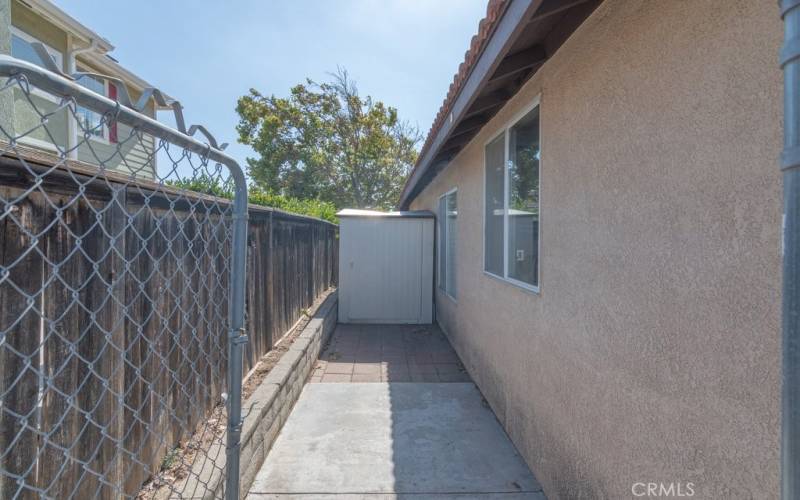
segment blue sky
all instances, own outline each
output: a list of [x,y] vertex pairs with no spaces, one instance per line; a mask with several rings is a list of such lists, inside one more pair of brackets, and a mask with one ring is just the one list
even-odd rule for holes
[[[290,87],[308,77],[321,81],[339,65],[346,68],[358,84],[361,95],[369,95],[399,109],[400,118],[418,126],[425,136],[439,108],[455,73],[485,12],[486,0],[222,0],[114,2],[95,0],[55,0],[65,11],[109,40],[116,48],[112,54],[123,66],[183,102],[187,123],[205,124],[220,142],[230,142],[229,153],[241,162],[252,153],[248,147],[236,143],[236,99],[253,87],[266,94],[286,95]],[[164,113],[159,118],[168,121]]]

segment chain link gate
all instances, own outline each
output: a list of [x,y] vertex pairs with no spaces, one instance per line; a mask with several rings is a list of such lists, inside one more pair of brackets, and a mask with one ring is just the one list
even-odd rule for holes
[[[220,497],[238,499],[241,398],[247,216],[247,188],[242,170],[201,126],[185,128],[180,106],[154,89],[146,89],[134,105],[122,81],[98,75],[65,75],[52,66],[46,69],[6,56],[0,56],[0,239],[0,498],[113,498]],[[178,130],[172,129],[141,113],[153,102],[174,108]],[[113,100],[82,87],[82,78],[106,80],[117,93]],[[35,48],[49,67],[49,59],[42,45]],[[209,145],[192,137],[198,131],[205,135]]]

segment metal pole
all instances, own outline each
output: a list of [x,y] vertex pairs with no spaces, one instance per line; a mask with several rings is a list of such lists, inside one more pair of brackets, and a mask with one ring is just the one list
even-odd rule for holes
[[[117,122],[125,124],[212,161],[217,162],[227,167],[235,183],[235,195],[233,205],[233,220],[232,265],[230,283],[229,313],[227,391],[226,405],[228,412],[226,455],[226,499],[239,500],[239,458],[242,421],[241,413],[243,358],[243,347],[248,337],[244,334],[247,236],[248,215],[246,179],[242,170],[234,159],[213,146],[199,141],[192,136],[195,126],[191,127],[189,133],[175,130],[134,110],[93,92],[81,86],[74,81],[27,62],[0,53],[0,77],[25,76],[25,86],[37,87],[56,95],[73,98],[77,104],[103,114],[112,114]],[[3,14],[3,0],[0,0],[0,14]]]
[[228,378],[228,418],[226,458],[226,500],[240,500],[239,471],[242,421],[241,412],[242,398],[243,348],[248,339],[244,329],[245,306],[246,266],[248,202],[247,197],[247,187],[244,175],[238,164],[227,165],[234,178],[236,189],[234,204],[234,227],[231,296],[230,312],[231,316],[231,329],[229,337]]
[[784,189],[783,239],[782,382],[782,422],[781,437],[782,499],[787,500],[800,498],[800,0],[781,0],[780,4],[785,33],[784,44],[779,58],[784,74],[784,148],[781,158]]
[[41,67],[5,54],[0,54],[0,77],[8,77],[18,75],[24,75],[32,87],[37,87],[55,95],[74,98],[77,104],[102,114],[112,114],[117,122],[133,127],[142,132],[159,138],[177,146],[224,165],[229,168],[235,177],[237,171],[244,179],[241,169],[235,160],[222,151],[196,139],[192,136],[174,129],[134,110],[119,104],[115,101],[91,91],[74,81],[53,73]]

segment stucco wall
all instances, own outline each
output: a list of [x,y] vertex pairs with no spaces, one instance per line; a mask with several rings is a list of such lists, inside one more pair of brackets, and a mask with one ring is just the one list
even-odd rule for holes
[[[457,269],[458,304],[437,290],[437,315],[470,372],[551,498],[631,498],[632,482],[694,483],[695,498],[777,498],[779,494],[779,360],[781,183],[777,159],[781,148],[782,82],[777,60],[783,29],[773,1],[729,0],[607,0],[505,107],[411,205],[415,209],[435,209],[438,195],[458,187],[459,221]],[[539,93],[541,97],[541,291],[537,295],[485,275],[482,270],[483,144]]]
[[[58,98],[54,97],[48,99],[40,95],[32,95],[30,103],[21,89],[14,88],[12,92],[14,97],[14,125],[12,130],[16,133],[31,131],[27,134],[26,139],[34,139],[40,142],[32,145],[53,149],[53,138],[56,145],[62,149],[67,146],[67,126],[68,114],[66,110],[57,111],[58,107]],[[65,62],[67,46],[67,36],[65,32],[18,2],[11,0],[11,25],[43,42],[62,55],[62,63]],[[51,113],[47,122],[47,130],[43,127],[36,128],[41,124],[41,118],[38,113]],[[26,143],[25,138],[21,142]],[[66,69],[65,65],[62,70]]]
[[[11,22],[11,0],[0,0],[0,54],[8,54],[11,50],[11,34],[10,30]],[[4,130],[12,130],[14,117],[14,104],[13,95],[7,92],[0,92],[0,126]]]

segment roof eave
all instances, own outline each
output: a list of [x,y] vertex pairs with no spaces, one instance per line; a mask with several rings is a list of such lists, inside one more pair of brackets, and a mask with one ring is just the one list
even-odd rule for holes
[[[155,86],[149,83],[114,61],[109,58],[104,54],[92,52],[81,54],[91,66],[95,66],[98,70],[109,73],[121,79],[127,84],[139,91]],[[164,107],[156,105],[156,109],[172,109],[168,106]],[[173,100],[175,99],[164,93],[167,100]]]
[[[419,158],[402,191],[399,207],[406,210],[414,198],[465,148],[477,137],[483,127],[520,91],[527,81],[534,76],[604,0],[490,0],[487,16],[479,25],[479,38],[473,42],[436,117],[420,153]],[[505,10],[497,14],[497,5],[505,5]],[[475,45],[482,41],[482,48],[477,52]],[[484,24],[488,19],[492,25]]]
[[[28,6],[36,13],[72,35],[77,37],[88,45],[92,42],[96,43],[97,50],[83,53],[79,56],[97,69],[119,78],[135,89],[140,91],[154,86],[109,58],[106,54],[114,50],[114,45],[109,41],[71,16],[49,0],[23,0],[24,4]],[[169,105],[165,107],[156,105],[156,109],[170,109]],[[174,99],[164,94],[169,99]]]
[[96,41],[100,50],[106,52],[113,51],[115,47],[107,40],[94,31],[87,27],[61,9],[49,0],[24,0],[23,3],[29,6],[36,12],[44,17],[57,26],[66,31],[81,38],[86,42]]
[[403,190],[399,205],[401,210],[407,209],[412,200],[417,194],[417,186],[421,180],[437,162],[434,161],[439,150],[475,99],[483,85],[487,82],[507,52],[533,12],[539,8],[543,0],[512,0],[503,14],[489,40],[449,109],[448,117],[435,133],[435,137],[428,148],[424,151]]

